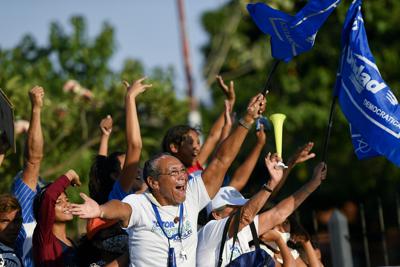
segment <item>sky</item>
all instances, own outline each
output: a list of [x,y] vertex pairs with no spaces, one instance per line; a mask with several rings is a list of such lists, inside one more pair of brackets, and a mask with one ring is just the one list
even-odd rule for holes
[[[177,0],[117,0],[111,1],[99,0],[2,0],[0,6],[3,21],[0,25],[0,49],[6,49],[15,46],[25,34],[32,34],[39,44],[47,44],[50,23],[57,20],[65,29],[70,29],[69,18],[74,15],[83,15],[86,19],[90,38],[99,34],[103,22],[108,21],[115,29],[115,37],[117,46],[116,51],[111,61],[111,67],[116,70],[121,69],[123,60],[128,57],[140,60],[148,70],[156,66],[165,67],[173,65],[176,72],[176,84],[180,92],[185,88],[185,80],[178,20]],[[195,95],[207,102],[209,97],[201,77],[202,57],[200,50],[201,46],[207,42],[208,38],[201,25],[201,15],[204,11],[216,9],[228,0],[185,0],[186,30],[189,41],[191,59],[195,84]]]

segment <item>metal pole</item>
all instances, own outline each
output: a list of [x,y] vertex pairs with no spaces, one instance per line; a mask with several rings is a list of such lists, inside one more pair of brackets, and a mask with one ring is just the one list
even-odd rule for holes
[[360,207],[360,213],[362,230],[363,242],[365,258],[366,263],[366,267],[370,267],[371,265],[370,260],[369,247],[368,242],[366,225],[365,218],[364,206],[361,202]]
[[269,74],[267,78],[267,80],[264,86],[262,93],[265,96],[268,92],[268,88],[271,82],[272,77],[276,70],[278,66],[281,61],[276,59],[274,59],[272,66],[272,67]]
[[324,162],[326,162],[326,159],[328,150],[328,146],[331,133],[331,131],[333,123],[333,117],[336,104],[337,98],[338,97],[334,96],[331,103],[329,119],[328,124],[327,131],[325,137],[324,145],[323,149],[322,160]]
[[382,205],[381,200],[382,199],[378,198],[378,207],[379,221],[380,231],[382,243],[382,247],[384,259],[384,263],[385,265],[389,265],[389,263],[387,247],[385,233],[385,227],[383,213]]
[[193,95],[193,84],[192,71],[192,67],[190,59],[189,46],[188,38],[186,32],[186,24],[185,15],[184,0],[177,0],[178,11],[179,15],[179,25],[181,37],[182,52],[183,54],[185,72],[187,87],[187,93],[189,100],[190,110],[193,111],[197,109],[197,103],[194,98]]

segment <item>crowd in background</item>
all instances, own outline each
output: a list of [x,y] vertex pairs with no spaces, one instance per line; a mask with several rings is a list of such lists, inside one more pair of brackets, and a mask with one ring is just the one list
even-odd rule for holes
[[[250,266],[250,262],[258,263],[262,266],[323,266],[318,246],[292,215],[299,206],[321,183],[326,178],[327,166],[322,162],[317,164],[309,181],[291,195],[276,203],[271,201],[278,193],[294,166],[314,157],[312,142],[306,143],[287,162],[287,168],[279,167],[280,158],[277,154],[269,153],[261,156],[267,137],[262,124],[257,128],[256,135],[257,141],[252,150],[230,178],[227,172],[238,153],[249,131],[266,110],[266,96],[258,93],[250,99],[246,111],[236,123],[232,118],[235,101],[234,83],[226,85],[221,77],[217,75],[217,80],[226,97],[225,107],[209,131],[204,143],[200,144],[200,132],[195,128],[183,124],[170,127],[160,144],[160,152],[141,164],[142,140],[136,104],[137,96],[151,89],[152,85],[146,83],[145,78],[138,79],[131,84],[125,81],[125,125],[126,147],[112,153],[108,153],[108,142],[112,134],[113,124],[112,117],[108,114],[100,123],[101,136],[99,149],[90,169],[89,196],[80,193],[84,204],[71,203],[66,193],[68,186],[81,186],[79,175],[73,170],[68,170],[50,183],[40,179],[41,160],[52,155],[43,155],[44,138],[42,132],[41,115],[45,93],[43,87],[35,86],[30,90],[31,112],[24,154],[24,165],[16,175],[10,192],[0,196],[0,266],[216,266]],[[268,174],[261,174],[266,183],[248,200],[240,192],[245,187],[260,156],[263,157]],[[66,226],[75,216],[86,220],[86,232],[78,241],[70,238]],[[0,165],[4,158],[4,153],[0,153]]]

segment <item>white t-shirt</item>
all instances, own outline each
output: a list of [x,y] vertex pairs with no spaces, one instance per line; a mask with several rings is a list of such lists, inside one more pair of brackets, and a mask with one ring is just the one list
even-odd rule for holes
[[[198,233],[197,263],[198,267],[207,267],[218,266],[220,247],[224,228],[228,217],[220,220],[213,220],[207,223]],[[227,239],[225,243],[224,250],[222,257],[223,261],[222,266],[228,264],[230,259],[232,250],[233,250],[233,255],[232,260],[243,254],[255,249],[249,247],[249,242],[253,240],[253,238],[249,224],[238,233],[238,238],[233,249],[233,238]],[[258,233],[258,215],[254,219],[255,227]]]
[[[142,194],[132,194],[124,198],[123,202],[128,203],[132,208],[132,212],[127,229],[129,237],[130,266],[167,266],[168,254],[168,240],[158,225],[156,217],[150,201],[157,205],[161,219],[164,223],[164,229],[169,236],[177,235],[179,222],[174,223],[174,219],[179,215],[179,206],[161,206],[150,193],[144,193]],[[199,178],[189,180],[186,193],[186,199],[183,203],[184,210],[183,213],[182,242],[178,237],[174,240],[170,240],[171,247],[175,248],[175,254],[177,266],[190,266],[192,267],[196,265],[197,231],[197,221],[199,211],[207,205],[210,199],[202,179]],[[186,255],[186,260],[180,257],[182,250]]]

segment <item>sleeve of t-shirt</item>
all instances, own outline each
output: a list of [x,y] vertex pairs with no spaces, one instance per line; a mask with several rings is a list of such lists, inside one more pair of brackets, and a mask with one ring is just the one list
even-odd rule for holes
[[127,193],[123,190],[119,180],[118,180],[114,182],[113,189],[112,189],[109,195],[108,200],[112,200],[114,199],[119,200],[123,200],[127,195],[128,197],[129,193]]
[[128,225],[125,229],[129,228],[138,224],[140,220],[140,213],[141,209],[140,205],[137,204],[142,202],[140,201],[139,196],[141,195],[130,194],[121,201],[130,205],[132,210],[131,215],[129,220]]
[[12,185],[12,190],[11,188],[12,193],[18,200],[19,204],[20,204],[22,209],[22,213],[23,223],[29,223],[35,221],[34,215],[33,212],[33,203],[37,192],[33,190],[27,185],[26,185],[22,179],[22,171],[20,171],[16,176]]
[[193,202],[198,205],[197,206],[199,212],[201,210],[211,201],[203,181],[202,177],[200,175],[188,181],[188,186],[187,197],[189,197],[193,198]]

